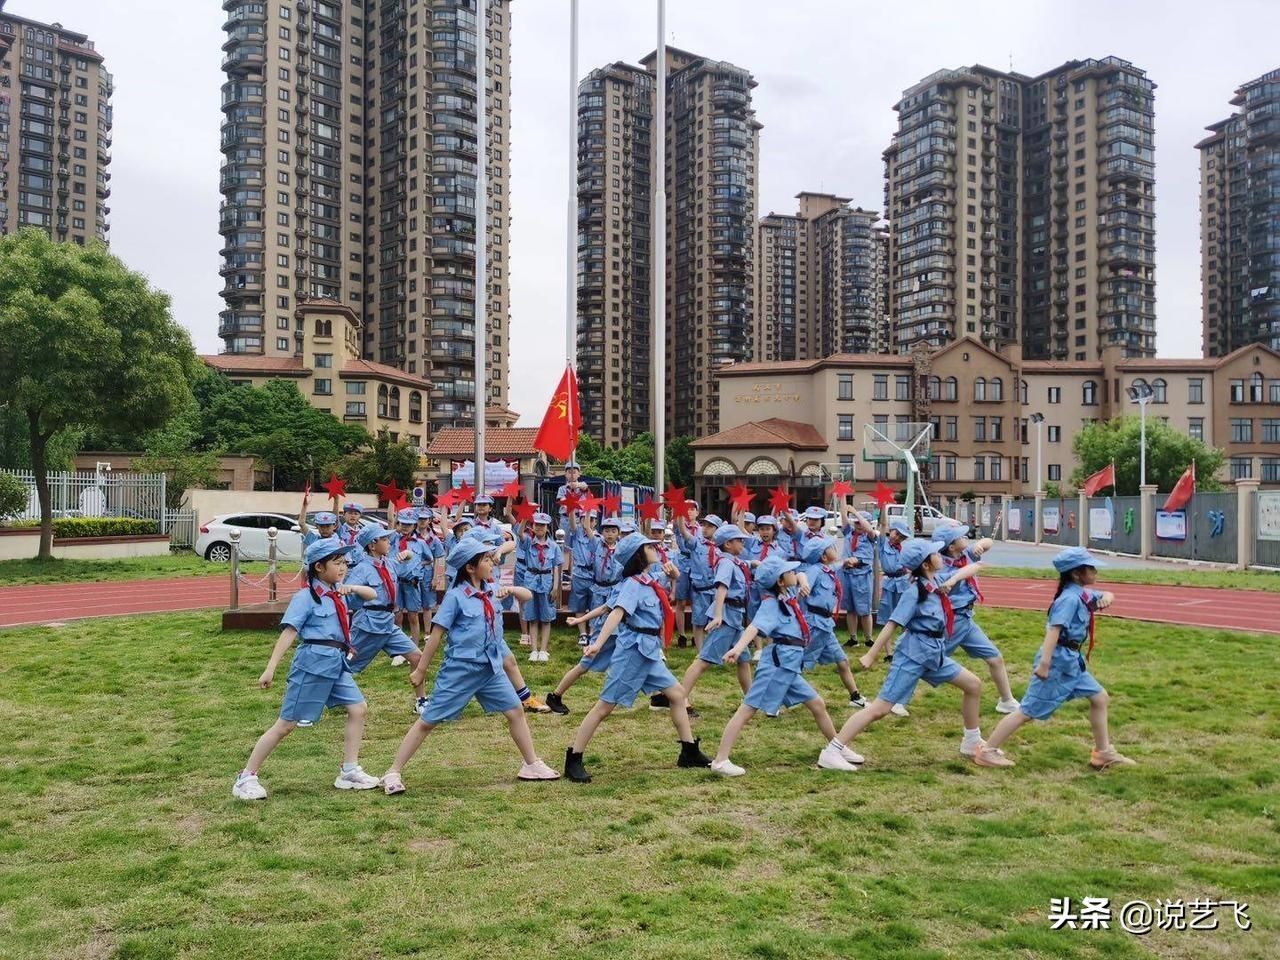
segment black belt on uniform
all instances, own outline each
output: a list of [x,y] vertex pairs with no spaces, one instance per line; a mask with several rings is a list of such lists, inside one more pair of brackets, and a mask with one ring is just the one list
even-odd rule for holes
[[1060,637],[1058,643],[1073,651],[1079,651],[1082,645],[1083,641],[1074,641],[1064,637]]
[[701,586],[694,584],[693,589],[697,592],[703,593],[706,592],[710,592],[714,590],[716,586],[715,584],[710,584],[705,586]]
[[919,633],[924,636],[933,639],[943,639],[945,636],[945,630],[931,631],[925,631],[921,630],[919,631],[912,631]]
[[526,568],[525,573],[537,574],[539,575],[548,574],[552,572],[554,568]]
[[359,608],[360,610],[378,612],[392,612],[395,608],[390,604],[368,604],[366,603]]
[[836,612],[833,610],[828,610],[817,606],[813,604],[806,604],[806,608],[812,613],[826,617],[833,617]]
[[730,598],[726,598],[724,602],[726,606],[745,609],[747,605],[746,599]]
[[300,638],[300,643],[303,644],[328,647],[345,651],[348,645],[342,641],[327,639],[320,639]]
[[403,583],[417,584],[421,582],[422,577],[399,577],[398,580]]
[[605,581],[595,580],[592,582],[597,586],[603,587],[616,585],[620,581],[616,580]]
[[635,632],[655,636],[662,636],[661,628],[635,626],[628,624],[629,629]]

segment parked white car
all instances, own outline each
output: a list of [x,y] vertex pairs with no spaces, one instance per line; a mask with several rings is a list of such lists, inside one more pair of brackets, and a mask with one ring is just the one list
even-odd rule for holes
[[[932,536],[936,529],[942,526],[960,523],[926,504],[916,504],[915,509],[915,522],[911,523],[912,529],[926,536]],[[890,520],[907,516],[905,504],[893,504],[886,506]]]
[[[243,512],[216,516],[201,525],[193,550],[196,554],[212,562],[225,563],[230,561],[231,530],[240,530],[239,553],[241,560],[266,560],[268,555],[268,529],[274,526],[277,530],[277,558],[281,561],[302,562],[301,533],[296,518],[277,513],[257,512]],[[383,524],[379,519],[364,517],[361,524]],[[308,514],[308,523],[314,527],[314,511]]]

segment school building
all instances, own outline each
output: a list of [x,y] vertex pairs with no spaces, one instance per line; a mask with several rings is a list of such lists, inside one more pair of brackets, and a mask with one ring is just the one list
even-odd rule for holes
[[971,492],[980,499],[1032,495],[1036,488],[1036,414],[1042,416],[1043,479],[1066,488],[1076,465],[1071,442],[1085,424],[1140,412],[1127,393],[1130,387],[1149,387],[1153,395],[1146,413],[1227,453],[1222,480],[1254,478],[1264,487],[1280,487],[1280,354],[1260,344],[1247,345],[1223,357],[1202,359],[1126,358],[1118,345],[1104,348],[1098,361],[1023,361],[1017,344],[995,351],[968,335],[938,349],[921,346],[909,355],[839,354],[819,360],[728,365],[718,372],[721,432],[695,440],[696,491],[715,490],[740,480],[758,490],[781,483],[796,491],[801,504],[821,499],[819,489],[838,476],[864,481],[905,479],[903,463],[868,463],[862,458],[864,424],[932,423],[932,461],[925,476],[930,496],[952,498]]

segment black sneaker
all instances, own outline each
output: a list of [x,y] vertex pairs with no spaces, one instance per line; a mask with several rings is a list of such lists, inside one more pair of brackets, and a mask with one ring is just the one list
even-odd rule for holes
[[546,706],[554,713],[560,715],[566,715],[570,713],[569,709],[563,702],[561,696],[553,692],[547,694],[545,701]]
[[860,693],[850,694],[849,701],[849,706],[858,709],[863,709],[866,705],[866,700]]
[[681,749],[677,764],[681,768],[710,768],[711,760],[704,755],[699,748],[700,740],[696,739],[691,742],[681,741]]
[[683,648],[687,646],[690,642],[687,636],[683,634],[679,634],[676,639],[677,645],[678,647]]
[[894,654],[890,653],[883,656],[883,662],[888,663],[892,663],[893,659],[893,655]]
[[874,646],[874,640],[865,640],[864,645],[869,648]]
[[666,695],[660,693],[650,696],[650,709],[656,711],[669,710],[670,706],[670,702]]
[[565,771],[565,777],[574,782],[589,783],[592,779],[583,762],[583,754],[574,752],[571,746],[566,750]]

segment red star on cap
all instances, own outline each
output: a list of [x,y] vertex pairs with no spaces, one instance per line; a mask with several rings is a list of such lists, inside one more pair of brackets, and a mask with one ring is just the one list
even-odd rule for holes
[[335,500],[346,496],[346,492],[345,481],[341,480],[334,472],[327,482],[321,485],[328,493],[331,499]]
[[393,503],[404,496],[404,491],[398,488],[394,480],[385,484],[381,483],[376,484],[379,494],[379,500],[389,503]]
[[601,505],[607,516],[615,516],[620,512],[621,506],[621,497],[616,495],[613,495],[602,498]]
[[834,498],[845,498],[853,495],[855,491],[853,484],[847,481],[839,480],[832,484],[830,490],[830,496]]
[[882,481],[877,483],[873,493],[873,498],[882,511],[886,505],[895,501],[896,496],[895,492]]
[[749,488],[739,481],[729,488],[728,487],[727,493],[734,508],[738,511],[744,512],[749,510],[754,497]]
[[637,511],[643,520],[652,521],[658,520],[661,516],[662,506],[658,501],[652,499],[648,499],[640,502],[637,506]]
[[520,498],[522,494],[522,488],[519,480],[512,480],[498,491],[496,495],[514,501]]
[[775,516],[784,512],[789,509],[791,498],[792,496],[785,487],[780,486],[770,490],[769,499],[771,511]]
[[476,489],[465,482],[453,491],[457,499],[456,502],[463,503],[468,503],[475,499],[476,493]]
[[662,500],[666,507],[674,513],[682,512],[684,508],[685,494],[685,488],[672,485],[667,488],[662,495]]
[[537,511],[536,506],[532,503],[527,501],[521,501],[514,504],[512,509],[518,523],[526,523],[530,522]]

